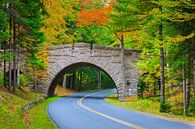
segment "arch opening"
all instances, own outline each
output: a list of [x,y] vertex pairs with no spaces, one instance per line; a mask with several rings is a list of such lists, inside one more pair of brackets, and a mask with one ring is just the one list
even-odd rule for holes
[[[58,72],[57,74],[51,82],[49,86],[48,95],[49,96],[53,96],[57,85],[60,84],[63,86],[64,84],[63,78],[65,77],[70,81],[66,81],[65,86],[67,88],[73,89],[79,91],[86,90],[103,89],[112,88],[116,88],[118,93],[118,89],[116,83],[109,73],[107,71],[100,67],[94,64],[90,63],[82,62],[77,62],[79,63],[74,63],[70,65],[69,65]],[[100,76],[101,74],[103,75],[108,78],[109,78],[112,83],[112,84],[108,86],[108,84],[106,87],[106,84],[101,85],[101,87],[99,87],[99,84],[102,82],[97,82],[99,81],[93,78],[91,79],[93,79],[91,84],[91,86],[89,82],[87,86],[85,81],[85,85],[81,87],[78,87],[78,81],[76,85],[75,83],[77,82],[72,82],[75,84],[71,84],[69,76],[75,76],[74,74],[72,75],[71,74],[74,70],[78,70],[80,68],[84,68],[94,70],[101,71]],[[91,74],[96,74],[95,71],[91,71]],[[95,83],[98,85],[94,86],[94,84]],[[80,79],[82,80],[81,77]]]

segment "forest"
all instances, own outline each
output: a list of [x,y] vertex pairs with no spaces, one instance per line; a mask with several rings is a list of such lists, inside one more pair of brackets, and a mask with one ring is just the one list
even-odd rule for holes
[[[175,114],[195,116],[195,41],[194,37],[195,25],[195,2],[192,0],[100,0],[0,0],[0,46],[1,50],[0,55],[1,68],[0,75],[0,86],[8,90],[9,92],[14,94],[16,90],[31,84],[34,92],[38,91],[37,82],[43,78],[43,73],[47,67],[47,47],[50,46],[64,44],[75,44],[81,42],[92,44],[100,44],[106,46],[120,47],[124,54],[124,48],[141,50],[140,59],[135,67],[141,75],[138,84],[138,95],[139,99],[156,98],[159,103],[161,112],[171,112]],[[88,85],[98,88],[97,83],[100,75],[102,75],[102,88],[112,88],[114,84],[106,74],[94,68],[86,67],[79,67],[68,71],[65,76],[71,76],[77,72],[79,75],[74,84],[70,84],[72,81],[67,82],[70,88],[79,85],[74,89],[81,90],[86,90]],[[25,61],[28,66],[28,75],[24,74],[21,70],[19,57],[23,49],[27,51],[28,57]],[[89,82],[89,79],[94,80]]]

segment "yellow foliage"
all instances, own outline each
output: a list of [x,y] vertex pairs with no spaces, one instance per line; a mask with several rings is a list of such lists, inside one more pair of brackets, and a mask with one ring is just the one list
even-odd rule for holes
[[182,36],[172,39],[171,40],[172,43],[179,43],[192,38],[193,36],[194,38],[194,33],[190,33],[192,34],[186,36]]
[[182,92],[180,93],[179,93],[175,95],[170,97],[168,100],[171,104],[176,105],[182,105],[183,101],[183,96]]
[[137,100],[137,96],[133,96],[125,98],[125,100],[123,101],[128,102],[136,102]]
[[75,0],[71,1],[67,0],[45,0],[44,5],[48,14],[49,14],[49,17],[45,18],[44,23],[45,23],[45,27],[44,27],[40,30],[45,33],[46,37],[46,41],[45,45],[48,46],[52,45],[53,44],[58,42],[58,40],[57,36],[62,35],[64,34],[66,27],[66,21],[64,19],[65,16],[68,15],[72,15],[73,9],[71,4],[78,3],[79,1],[80,0]]
[[57,85],[57,86],[54,93],[56,96],[65,96],[70,95],[74,93],[76,93],[76,91],[70,89],[66,89],[61,86]]

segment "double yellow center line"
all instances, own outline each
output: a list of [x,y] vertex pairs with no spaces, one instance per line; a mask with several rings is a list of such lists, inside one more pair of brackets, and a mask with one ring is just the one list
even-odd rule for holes
[[113,121],[124,125],[132,128],[139,129],[145,129],[141,127],[125,121],[121,120],[105,114],[97,111],[86,106],[82,103],[84,99],[90,96],[95,95],[103,92],[99,92],[95,93],[89,94],[81,98],[77,101],[77,104],[81,107],[91,112],[106,118]]

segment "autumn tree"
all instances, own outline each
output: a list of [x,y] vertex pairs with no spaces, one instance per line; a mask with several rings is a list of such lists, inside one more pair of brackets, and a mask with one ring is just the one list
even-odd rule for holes
[[78,28],[78,35],[79,35],[77,39],[79,39],[76,41],[82,41],[92,43],[97,43],[107,45],[113,44],[111,43],[114,42],[115,39],[112,33],[106,26],[106,24],[109,19],[108,14],[111,12],[112,8],[111,6],[106,6],[106,3],[108,2],[102,2],[101,0],[98,0],[94,1],[88,1],[90,2],[83,1],[82,4],[82,10],[78,12],[77,24]]
[[[191,8],[192,6],[190,1],[171,1],[167,0],[165,1],[146,1],[149,2],[144,5],[147,6],[147,17],[143,21],[141,26],[142,30],[139,36],[141,41],[135,42],[134,46],[142,46],[141,48],[143,51],[141,55],[142,59],[138,62],[138,67],[142,69],[142,72],[146,71],[152,74],[155,73],[155,77],[161,77],[161,111],[165,111],[163,107],[166,106],[164,101],[168,101],[164,97],[170,95],[173,91],[166,89],[171,89],[172,85],[177,85],[182,81],[176,80],[178,75],[178,71],[180,71],[182,65],[181,65],[184,60],[179,44],[183,43],[190,40],[193,36],[193,32],[189,30],[189,33],[180,33],[178,26],[183,26],[185,22],[191,21],[194,16],[188,12],[186,12],[184,8]],[[169,87],[165,88],[166,83]],[[162,65],[158,64],[160,59],[161,64]],[[178,57],[178,62],[175,62]]]

